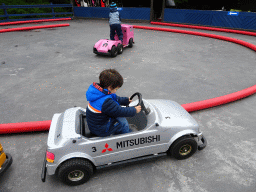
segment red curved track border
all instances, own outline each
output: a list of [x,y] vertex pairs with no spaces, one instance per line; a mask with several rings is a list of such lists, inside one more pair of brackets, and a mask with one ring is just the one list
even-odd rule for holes
[[151,22],[151,24],[156,25],[170,26],[177,27],[188,28],[204,30],[217,31],[221,32],[234,33],[246,35],[256,36],[256,32],[243,31],[239,30],[227,29],[211,27],[198,26],[192,25],[177,24],[169,23],[153,22]]
[[4,124],[0,124],[0,134],[20,133],[26,132],[43,131],[48,131],[50,127],[51,123],[51,120],[47,120],[49,121],[42,121],[28,122],[14,123]]
[[54,25],[48,25],[38,26],[24,27],[16,28],[4,29],[0,30],[0,33],[9,32],[17,31],[32,30],[37,29],[48,28],[61,27],[65,27],[70,25],[68,24],[56,24]]
[[29,23],[33,23],[46,22],[58,21],[62,21],[71,20],[71,18],[58,18],[54,19],[47,19],[31,20],[22,21],[6,22],[0,23],[0,26],[13,25],[25,24]]
[[[241,99],[256,93],[256,85],[253,86],[237,92],[222,96],[206,100],[191,103],[183,104],[182,107],[189,112],[196,111],[217,106],[220,105],[235,101],[239,99]],[[0,124],[0,134],[18,133],[27,132],[40,131],[44,131],[49,130],[51,122],[51,120],[47,121],[28,122],[20,123]],[[255,51],[256,51],[256,46],[250,43],[240,40],[234,38],[217,35],[198,32],[189,31],[173,29],[162,28],[142,26],[138,26],[134,25],[133,28],[152,30],[171,32],[188,34],[193,35],[202,36],[212,38],[219,39],[231,42],[236,43],[249,48]]]

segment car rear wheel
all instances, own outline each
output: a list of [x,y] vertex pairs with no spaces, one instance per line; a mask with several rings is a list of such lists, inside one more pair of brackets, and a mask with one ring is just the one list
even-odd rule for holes
[[170,154],[175,158],[179,160],[186,159],[192,156],[197,150],[197,142],[190,136],[186,137],[181,138],[174,142],[170,149],[169,154]]
[[118,47],[118,54],[122,54],[123,50],[123,45],[122,44],[118,44],[117,49]]
[[133,38],[130,38],[129,41],[128,47],[132,48],[133,46]]
[[118,53],[118,50],[116,46],[114,44],[111,49],[111,55],[112,57],[116,57]]
[[78,185],[82,184],[86,182],[90,179],[93,174],[93,167],[91,163],[89,161],[81,159],[71,159],[62,164],[60,168],[59,167],[58,175],[59,179],[65,184],[75,186],[73,185]]

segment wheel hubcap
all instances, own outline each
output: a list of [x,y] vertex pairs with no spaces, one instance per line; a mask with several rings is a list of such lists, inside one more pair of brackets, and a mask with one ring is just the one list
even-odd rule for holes
[[184,145],[180,148],[179,153],[180,155],[184,156],[189,154],[192,150],[192,149],[191,145],[185,144],[187,145]]
[[72,181],[77,181],[81,180],[84,176],[84,173],[83,172],[79,170],[77,170],[70,172],[68,175],[68,179]]

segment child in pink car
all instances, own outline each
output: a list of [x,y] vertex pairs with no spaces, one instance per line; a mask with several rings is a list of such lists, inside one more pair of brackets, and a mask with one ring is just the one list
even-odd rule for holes
[[121,28],[121,20],[120,15],[117,9],[116,3],[112,2],[110,5],[109,21],[110,29],[110,40],[115,40],[114,38],[116,32],[119,38],[119,41],[120,39],[123,43],[123,34]]

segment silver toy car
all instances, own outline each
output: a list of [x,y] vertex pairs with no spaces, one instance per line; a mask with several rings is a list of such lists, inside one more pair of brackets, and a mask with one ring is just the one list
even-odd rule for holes
[[[86,122],[86,110],[80,107],[68,108],[64,113],[54,114],[49,132],[47,144],[47,149],[41,176],[43,182],[45,182],[46,176],[46,172],[50,175],[57,175],[61,181],[69,185],[77,185],[82,184],[89,180],[96,169],[127,163],[168,154],[177,159],[185,159],[193,155],[197,150],[201,150],[205,148],[207,143],[205,138],[199,130],[199,126],[190,114],[176,102],[169,100],[142,100],[141,93],[135,93],[130,97],[138,96],[138,105],[142,105],[142,111],[134,116],[127,119],[133,132],[117,135],[113,135],[106,137],[98,137],[91,134]],[[137,101],[133,101],[130,105],[136,105]]]

